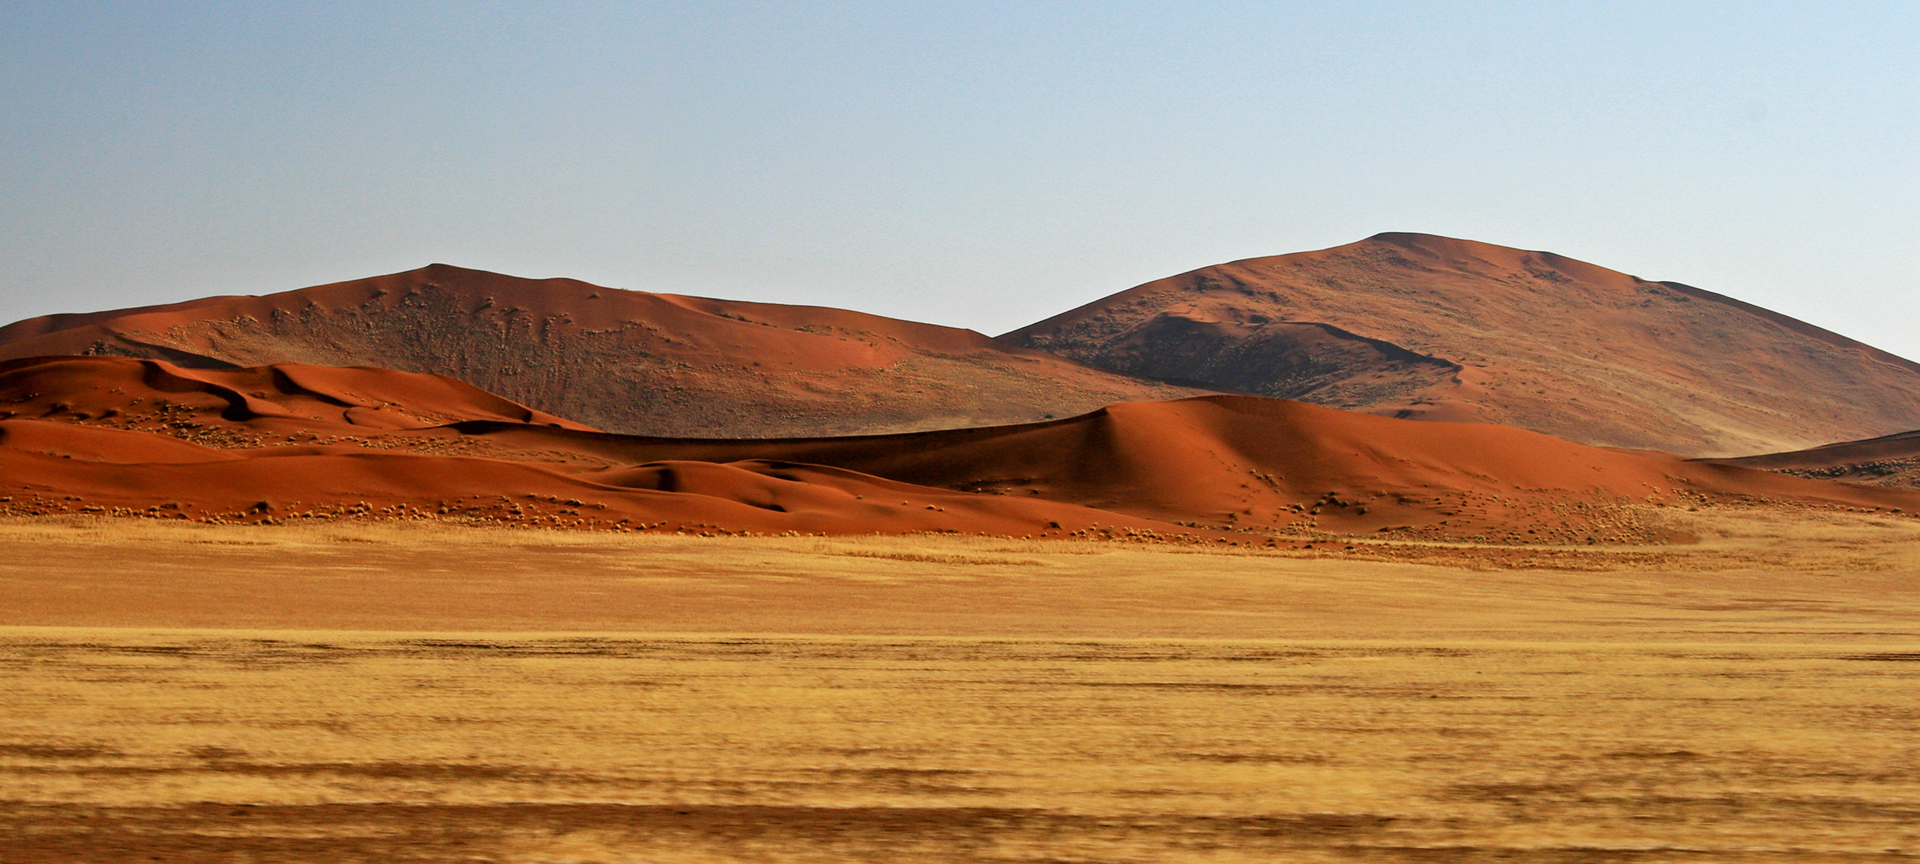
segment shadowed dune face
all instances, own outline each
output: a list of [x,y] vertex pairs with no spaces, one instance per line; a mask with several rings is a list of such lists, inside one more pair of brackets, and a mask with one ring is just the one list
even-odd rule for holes
[[1238,261],[1148,283],[1000,337],[1009,344],[1038,348],[1117,371],[1401,417],[1499,422],[1590,444],[1656,449],[1698,456],[1722,456],[1787,449],[1908,429],[1920,424],[1920,366],[1790,318],[1681,284],[1651,282],[1560,256],[1419,234],[1386,234],[1328,250]]
[[742,436],[849,434],[1026,421],[1080,413],[1116,401],[1180,397],[1200,392],[1098,370],[1051,354],[999,344],[978,333],[832,309],[736,302],[618,290],[567,279],[532,280],[435,264],[419,270],[259,297],[218,297],[167,306],[31,319],[0,328],[0,357],[91,354],[164,359],[189,367],[217,368],[285,363],[381,367],[447,376],[555,414],[621,432],[670,436]]

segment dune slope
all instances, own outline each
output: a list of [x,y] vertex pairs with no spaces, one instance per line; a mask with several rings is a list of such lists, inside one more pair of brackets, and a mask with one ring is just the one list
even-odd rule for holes
[[1920,431],[1911,431],[1865,440],[1837,443],[1803,450],[1715,461],[1727,464],[1779,472],[1798,476],[1908,489],[1920,489]]
[[478,523],[542,527],[828,533],[904,533],[917,531],[1026,534],[1065,524],[1076,529],[1099,523],[1155,527],[1155,523],[1050,501],[1004,499],[919,487],[832,468],[748,460],[735,463],[664,462],[607,472],[571,472],[555,466],[488,458],[369,452],[336,447],[284,447],[252,452],[208,449],[182,443],[162,453],[157,435],[29,420],[0,420],[0,515],[102,514],[150,516],[220,522],[278,523],[340,518],[449,518]]
[[425,428],[464,420],[493,420],[587,430],[592,428],[527,407],[460,382],[433,375],[378,369],[279,364],[241,369],[190,369],[165,361],[102,357],[46,357],[0,361],[0,420],[15,417],[114,421],[123,426],[168,422],[169,417],[212,411],[227,420],[279,420],[281,426],[321,425],[383,429]]
[[1728,502],[1785,502],[1821,506],[1920,510],[1920,494],[1795,478],[1652,452],[1590,447],[1511,427],[1488,424],[1407,421],[1259,397],[1213,396],[1171,402],[1118,404],[1086,415],[1048,423],[896,435],[804,440],[716,441],[659,440],[487,423],[461,424],[476,436],[523,448],[564,447],[614,461],[775,459],[836,466],[926,486],[1074,503],[1120,513],[1223,530],[1325,530],[1393,536],[1571,543],[1661,537],[1661,528],[1646,518],[1649,505],[1679,507]]
[[440,517],[547,526],[846,533],[944,531],[1058,535],[1092,527],[1201,536],[1369,533],[1393,538],[1572,543],[1668,540],[1657,509],[1731,502],[1920,511],[1920,493],[1809,480],[1661,454],[1590,447],[1502,425],[1398,420],[1261,397],[1215,396],[1168,402],[1119,404],[1062,421],[891,435],[800,439],[666,439],[603,433],[519,406],[455,381],[417,373],[285,365],[231,370],[187,370],[165,361],[81,356],[0,363],[0,497],[0,513],[111,512],[251,521],[349,516]]
[[437,264],[419,270],[256,297],[215,297],[172,305],[30,319],[0,328],[0,359],[50,355],[111,355],[164,359],[189,368],[231,368],[281,363],[378,367],[448,376],[527,405],[614,431],[645,434],[754,437],[861,433],[1028,421],[1083,412],[1115,401],[1172,398],[1198,392],[1091,368],[1052,354],[995,342],[975,332],[824,308],[739,302],[611,289],[569,279],[533,280]]
[[1738,456],[1890,433],[1920,426],[1920,365],[1796,320],[1679,283],[1651,282],[1557,255],[1419,234],[1384,234],[1332,249],[1233,262],[1147,283],[1007,334],[1002,342],[1053,352],[1115,371],[1402,417],[1497,422],[1590,444],[1656,449],[1696,456]]
[[940,531],[1027,534],[1062,526],[1129,524],[1150,531],[1157,523],[1048,500],[1015,500],[913,485],[838,468],[762,460],[614,462],[574,448],[563,438],[536,438],[526,447],[503,447],[445,424],[462,423],[563,434],[596,434],[588,427],[538,412],[459,382],[426,374],[289,365],[223,370],[184,369],[166,361],[103,357],[57,357],[0,362],[0,516],[82,512],[253,522],[347,517],[452,518],[489,523],[559,527],[829,533]]

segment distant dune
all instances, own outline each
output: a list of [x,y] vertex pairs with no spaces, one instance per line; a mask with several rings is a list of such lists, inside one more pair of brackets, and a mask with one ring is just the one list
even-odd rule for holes
[[1399,418],[1501,423],[1584,443],[1720,458],[1784,451],[1920,428],[1920,365],[1776,313],[1685,285],[1648,281],[1556,255],[1418,234],[1384,234],[1333,249],[1233,262],[1151,282],[999,337],[829,308],[750,303],[610,289],[568,279],[531,280],[444,265],[258,297],[214,297],[171,305],[30,319],[0,328],[0,358],[79,354],[154,358],[197,370],[291,364],[378,367],[448,376],[525,405],[609,431],[663,437],[776,438],[890,433],[1027,423],[1072,416],[1119,402],[1158,401],[1222,392],[1285,398]]
[[50,355],[111,355],[164,359],[186,368],[219,368],[283,363],[379,367],[449,376],[527,405],[609,430],[644,434],[754,437],[867,433],[1030,421],[1084,412],[1115,401],[1174,398],[1199,392],[1099,370],[1044,352],[1004,345],[975,332],[833,309],[738,302],[610,289],[568,279],[531,280],[439,264],[418,270],[258,297],[215,297],[171,305],[29,319],[0,329],[0,359]]
[[1004,335],[1005,344],[1042,349],[1118,372],[1401,417],[1482,421],[1508,424],[1588,444],[1655,449],[1697,456],[1733,456],[1792,449],[1920,427],[1920,365],[1776,313],[1678,283],[1651,282],[1553,254],[1418,234],[1385,234],[1327,250],[1237,261],[1148,283]]
[[1798,476],[1907,489],[1920,489],[1920,431],[1911,431],[1871,439],[1831,444],[1802,450],[1716,461],[1726,464],[1779,472]]

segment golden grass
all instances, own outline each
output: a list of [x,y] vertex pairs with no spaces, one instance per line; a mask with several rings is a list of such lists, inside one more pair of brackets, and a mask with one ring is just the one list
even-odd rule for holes
[[[0,522],[0,777],[0,862],[276,861],[718,862],[723,861],[1898,861],[1920,855],[1920,605],[1916,522],[1867,514],[1697,514],[1699,546],[1616,550],[1611,570],[1464,569],[1456,564],[1261,553],[1181,554],[1126,545],[971,538],[666,538],[398,526],[226,529],[102,521]],[[1504,552],[1443,545],[1425,561]]]
[[20,632],[0,642],[10,709],[0,728],[0,829],[45,861],[110,840],[134,850],[196,837],[201,861],[277,847],[293,860],[439,860],[457,849],[471,861],[877,860],[1330,860],[1343,857],[1551,860],[1707,852],[1724,860],[1818,860],[1920,845],[1920,756],[1913,743],[1919,653],[1868,646],[1603,645],[771,638],[693,639],[463,635],[375,638],[313,633],[140,632],[81,630]]

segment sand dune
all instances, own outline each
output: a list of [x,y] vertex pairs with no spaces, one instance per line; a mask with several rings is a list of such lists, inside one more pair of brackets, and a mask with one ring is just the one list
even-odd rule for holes
[[1333,249],[1233,262],[1147,283],[1000,337],[1009,344],[1040,348],[1117,371],[1394,416],[1505,423],[1589,444],[1657,449],[1697,456],[1735,456],[1879,435],[1920,426],[1920,365],[1796,320],[1684,284],[1652,282],[1557,255],[1419,234],[1384,234]]
[[464,420],[494,420],[586,430],[591,427],[528,408],[466,384],[438,376],[381,369],[277,364],[253,368],[222,370],[190,369],[165,361],[94,357],[51,357],[0,361],[0,417],[99,419],[152,417],[213,412],[230,421],[284,420],[279,426],[340,426],[390,430],[431,427]]
[[617,461],[766,458],[837,466],[927,486],[1075,503],[1130,515],[1231,531],[1316,530],[1412,537],[1577,543],[1666,537],[1651,510],[1735,502],[1775,502],[1832,507],[1920,510],[1920,495],[1795,478],[1652,452],[1591,447],[1494,424],[1412,422],[1258,397],[1213,396],[1172,402],[1123,404],[1052,423],[901,435],[778,441],[696,441],[647,439],[481,423],[461,427],[474,435],[518,447],[563,447]]
[[753,460],[725,463],[667,461],[601,472],[572,472],[555,466],[487,458],[373,452],[341,446],[290,446],[245,450],[217,450],[141,433],[31,420],[0,420],[0,516],[81,513],[272,524],[343,518],[446,519],[491,524],[598,529],[830,534],[944,532],[1025,535],[1061,525],[1072,531],[1099,524],[1150,529],[1172,526],[1052,501],[1009,499],[913,486],[840,469]]
[[1258,397],[1213,396],[1169,402],[1123,403],[1069,419],[1035,424],[840,438],[718,440],[645,438],[597,432],[434,375],[287,365],[220,371],[186,370],[166,361],[81,357],[12,361],[0,367],[0,453],[13,512],[116,512],[254,521],[351,516],[470,519],[563,526],[832,533],[947,531],[1061,535],[1093,526],[1211,537],[1366,533],[1398,538],[1575,543],[1676,539],[1657,516],[1659,508],[1753,501],[1854,508],[1920,509],[1920,493],[1829,483],[1651,453],[1595,448],[1499,425],[1406,421]]
[[155,358],[198,369],[283,363],[380,367],[449,376],[536,408],[615,431],[660,435],[741,436],[844,434],[1016,422],[1080,413],[1116,401],[1171,398],[1199,392],[1101,371],[1048,353],[1000,344],[979,333],[833,309],[739,302],[611,289],[568,279],[534,280],[434,264],[419,270],[256,297],[214,297],[179,304],[25,320],[0,329],[0,358],[84,354]]
[[1908,489],[1920,489],[1920,431],[1911,431],[1865,440],[1837,443],[1803,450],[1717,461],[1721,463],[1784,473],[1798,476]]
[[446,375],[536,409],[616,432],[667,437],[767,438],[890,433],[1035,422],[1080,414],[1112,403],[1165,400],[1225,391],[1297,400],[1403,418],[1504,423],[1587,444],[1655,449],[1699,457],[1736,457],[1893,433],[1920,426],[1920,365],[1776,313],[1678,283],[1649,281],[1557,255],[1419,234],[1384,234],[1334,249],[1233,262],[1148,283],[999,337],[829,308],[750,303],[611,289],[569,279],[526,279],[444,265],[258,297],[212,297],[178,304],[30,319],[0,328],[0,358],[84,354],[164,359],[194,370],[289,364],[378,367]]
[[562,439],[542,439],[523,449],[493,447],[444,424],[462,421],[559,433],[591,433],[588,427],[532,410],[455,381],[418,373],[286,365],[222,371],[188,370],[164,361],[98,357],[13,360],[0,368],[0,514],[103,513],[224,521],[279,522],[347,517],[448,518],[489,523],[627,529],[832,533],[941,531],[1027,535],[1061,525],[1072,531],[1097,523],[1167,529],[1171,526],[1048,500],[1017,500],[923,487],[841,469],[761,460],[696,461],[654,460],[645,465],[615,464],[578,452]]

